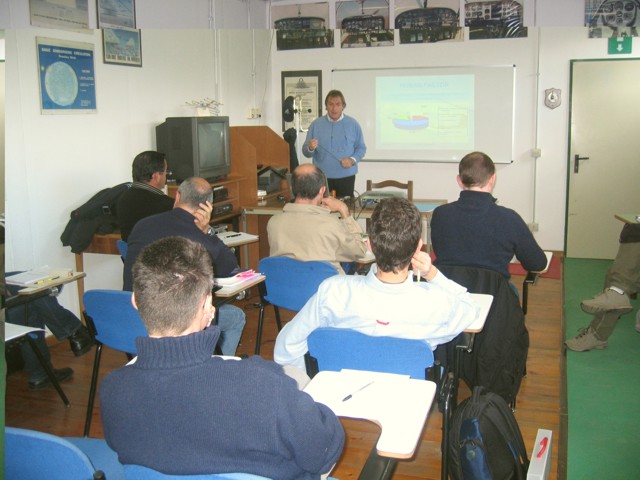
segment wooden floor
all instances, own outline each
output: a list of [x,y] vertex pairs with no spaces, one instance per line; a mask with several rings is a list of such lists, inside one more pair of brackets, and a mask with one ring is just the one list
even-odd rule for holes
[[[541,278],[536,286],[529,289],[529,309],[526,321],[530,334],[530,347],[527,368],[528,375],[523,381],[517,400],[516,416],[522,431],[527,448],[531,453],[538,427],[554,430],[551,480],[566,478],[566,448],[562,448],[564,434],[561,430],[561,420],[564,416],[561,400],[562,304],[562,280]],[[71,402],[71,408],[66,408],[53,388],[35,392],[28,390],[26,374],[22,371],[11,374],[7,379],[6,406],[6,425],[38,430],[62,436],[82,436],[94,351],[80,358],[74,357],[65,341],[51,346],[54,367],[71,366],[75,372],[74,377],[62,386]],[[441,416],[434,407],[429,417],[414,460],[399,462],[394,479],[440,479]],[[331,474],[340,479],[356,478],[379,433],[378,427],[366,421],[343,420],[347,435],[347,445],[343,456]],[[251,305],[258,300],[254,297],[240,303],[247,313],[247,324],[238,353],[254,354],[257,310]],[[273,310],[269,308],[266,315],[261,355],[271,360],[276,333]],[[121,366],[126,360],[124,355],[105,348],[102,361],[101,375]],[[97,401],[90,436],[103,437]],[[469,395],[469,390],[462,385],[459,400]],[[513,277],[514,284],[521,286],[523,277]]]

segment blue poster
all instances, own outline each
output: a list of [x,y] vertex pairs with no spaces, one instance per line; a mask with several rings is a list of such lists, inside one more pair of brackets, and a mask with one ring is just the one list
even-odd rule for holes
[[41,112],[46,113],[96,112],[96,101],[94,55],[93,45],[87,43],[71,42],[52,39],[38,38],[37,40],[41,102]]

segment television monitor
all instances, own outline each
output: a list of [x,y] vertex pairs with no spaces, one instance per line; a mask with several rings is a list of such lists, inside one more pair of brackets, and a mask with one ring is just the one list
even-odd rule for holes
[[156,127],[156,145],[158,151],[165,154],[169,169],[173,174],[173,178],[179,183],[192,176],[196,176],[204,178],[210,182],[223,179],[230,173],[231,166],[229,142],[229,116],[205,116],[201,117],[167,117],[164,122]]

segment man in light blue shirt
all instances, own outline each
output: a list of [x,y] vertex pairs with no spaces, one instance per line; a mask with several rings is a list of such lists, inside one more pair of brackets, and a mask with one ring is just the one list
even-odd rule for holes
[[325,99],[325,106],[327,110],[327,115],[316,119],[310,125],[302,151],[305,157],[313,159],[313,163],[323,171],[327,178],[330,193],[334,191],[337,198],[353,197],[355,177],[358,171],[358,163],[365,155],[366,149],[361,128],[355,118],[343,114],[346,104],[343,94],[338,90],[330,90]]
[[432,349],[453,339],[474,321],[478,308],[465,288],[447,278],[432,265],[428,254],[422,250],[420,214],[414,204],[403,198],[392,198],[381,201],[373,212],[369,242],[377,261],[366,276],[334,276],[324,281],[317,292],[277,336],[273,360],[282,365],[293,365],[304,369],[304,354],[308,351],[307,338],[315,329],[325,327],[350,328],[369,335],[425,340]]

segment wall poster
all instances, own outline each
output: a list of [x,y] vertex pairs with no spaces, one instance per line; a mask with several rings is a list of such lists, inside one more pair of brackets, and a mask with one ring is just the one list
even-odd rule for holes
[[[283,105],[287,97],[293,97],[294,101],[294,108],[299,119],[299,124],[298,126],[301,131],[306,131],[313,120],[321,116],[322,112],[322,72],[318,70],[316,71],[284,71],[281,73],[282,93],[282,99]],[[283,131],[288,127],[283,119]]]
[[49,38],[36,37],[41,105],[41,113],[96,113],[96,100],[94,54],[94,45],[89,43],[83,43]]

